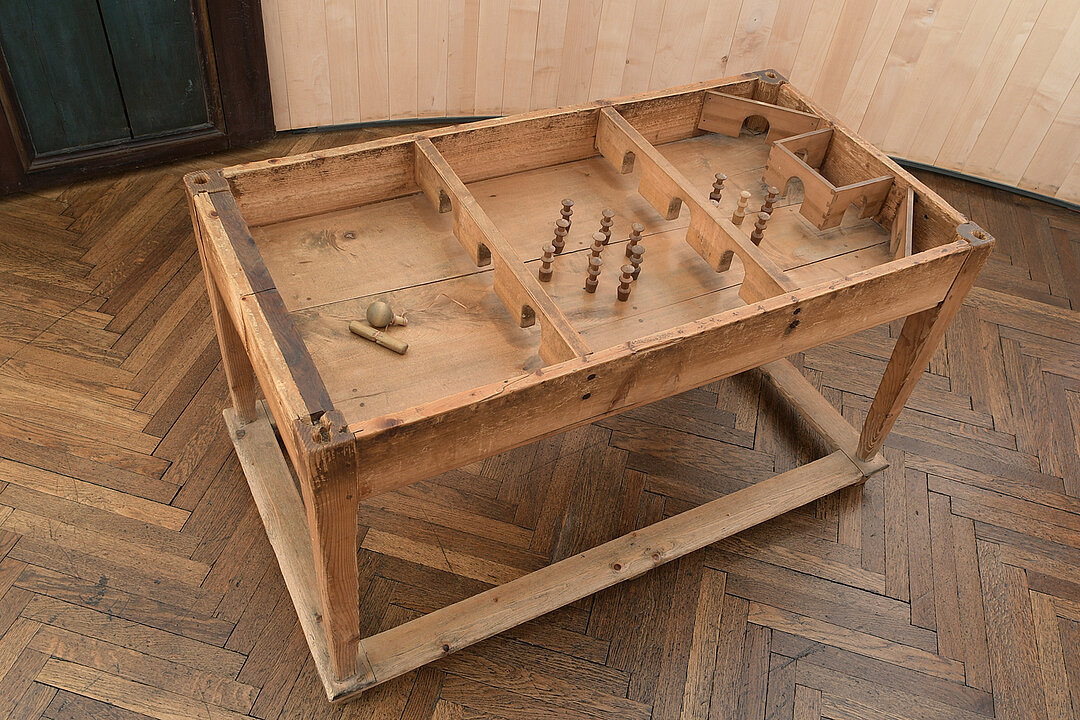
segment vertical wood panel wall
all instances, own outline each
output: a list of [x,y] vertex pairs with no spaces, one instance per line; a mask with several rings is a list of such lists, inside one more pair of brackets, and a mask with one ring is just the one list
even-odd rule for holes
[[263,0],[275,122],[283,129],[405,118],[504,114],[644,91],[772,66],[871,141],[892,155],[1006,183],[1073,202],[1080,202],[1080,8],[1074,0],[776,0]]

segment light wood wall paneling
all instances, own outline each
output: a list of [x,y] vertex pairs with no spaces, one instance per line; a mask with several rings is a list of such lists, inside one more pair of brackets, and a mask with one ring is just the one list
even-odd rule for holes
[[627,94],[773,67],[884,151],[900,157],[1009,184],[1072,202],[1080,201],[1080,6],[1072,0],[548,0],[263,0],[275,124],[282,129],[393,119],[507,114]]

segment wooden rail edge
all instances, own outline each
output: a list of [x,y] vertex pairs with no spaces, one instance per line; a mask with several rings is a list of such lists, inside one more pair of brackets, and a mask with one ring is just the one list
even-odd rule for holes
[[596,148],[618,172],[626,174],[633,170],[635,163],[641,161],[641,178],[637,192],[666,219],[677,218],[684,203],[689,209],[691,217],[686,240],[713,269],[719,272],[728,269],[733,254],[737,254],[744,265],[744,279],[739,295],[747,302],[754,302],[796,289],[795,283],[740,230],[726,218],[650,143],[613,107],[604,107],[600,112],[596,136]]
[[447,161],[428,138],[419,138],[414,141],[416,182],[438,212],[451,212],[453,216],[453,232],[466,251],[478,266],[494,263],[494,290],[502,303],[522,327],[529,327],[539,320],[541,327],[540,358],[549,365],[589,354],[591,350],[586,342],[526,268],[511,245],[498,229]]
[[289,591],[327,696],[333,702],[344,702],[371,687],[610,586],[638,576],[651,569],[851,485],[865,481],[864,472],[841,451],[628,534],[368,638],[361,640],[358,661],[361,671],[341,681],[333,678],[316,588],[310,541],[303,506],[264,410],[260,407],[258,419],[244,425],[230,408],[224,411],[230,434]]

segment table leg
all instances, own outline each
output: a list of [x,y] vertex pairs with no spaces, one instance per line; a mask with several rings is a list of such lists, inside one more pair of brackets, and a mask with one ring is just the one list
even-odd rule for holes
[[322,614],[321,622],[325,630],[333,675],[339,680],[357,675],[360,665],[358,656],[360,643],[359,618],[358,535],[358,515],[357,454],[355,438],[347,430],[339,411],[329,411],[316,425],[305,428],[313,434],[307,461],[298,471],[308,523]]
[[222,298],[214,279],[204,270],[204,274],[211,306],[212,314],[232,403],[240,420],[246,423],[255,420],[256,380],[254,371],[244,345]]
[[993,246],[993,240],[969,223],[962,227],[969,233],[975,232],[973,246],[944,299],[936,306],[907,317],[890,358],[860,434],[857,455],[862,460],[868,460],[877,454],[933,354],[943,339],[946,329],[967,295]]

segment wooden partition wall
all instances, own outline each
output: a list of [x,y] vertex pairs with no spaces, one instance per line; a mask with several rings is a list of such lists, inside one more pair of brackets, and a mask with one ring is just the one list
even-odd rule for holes
[[775,68],[878,147],[896,156],[1009,184],[1072,202],[1080,202],[1080,12],[1076,0],[614,0],[262,0],[277,128],[283,129],[394,119],[507,114],[660,88],[767,67]]

